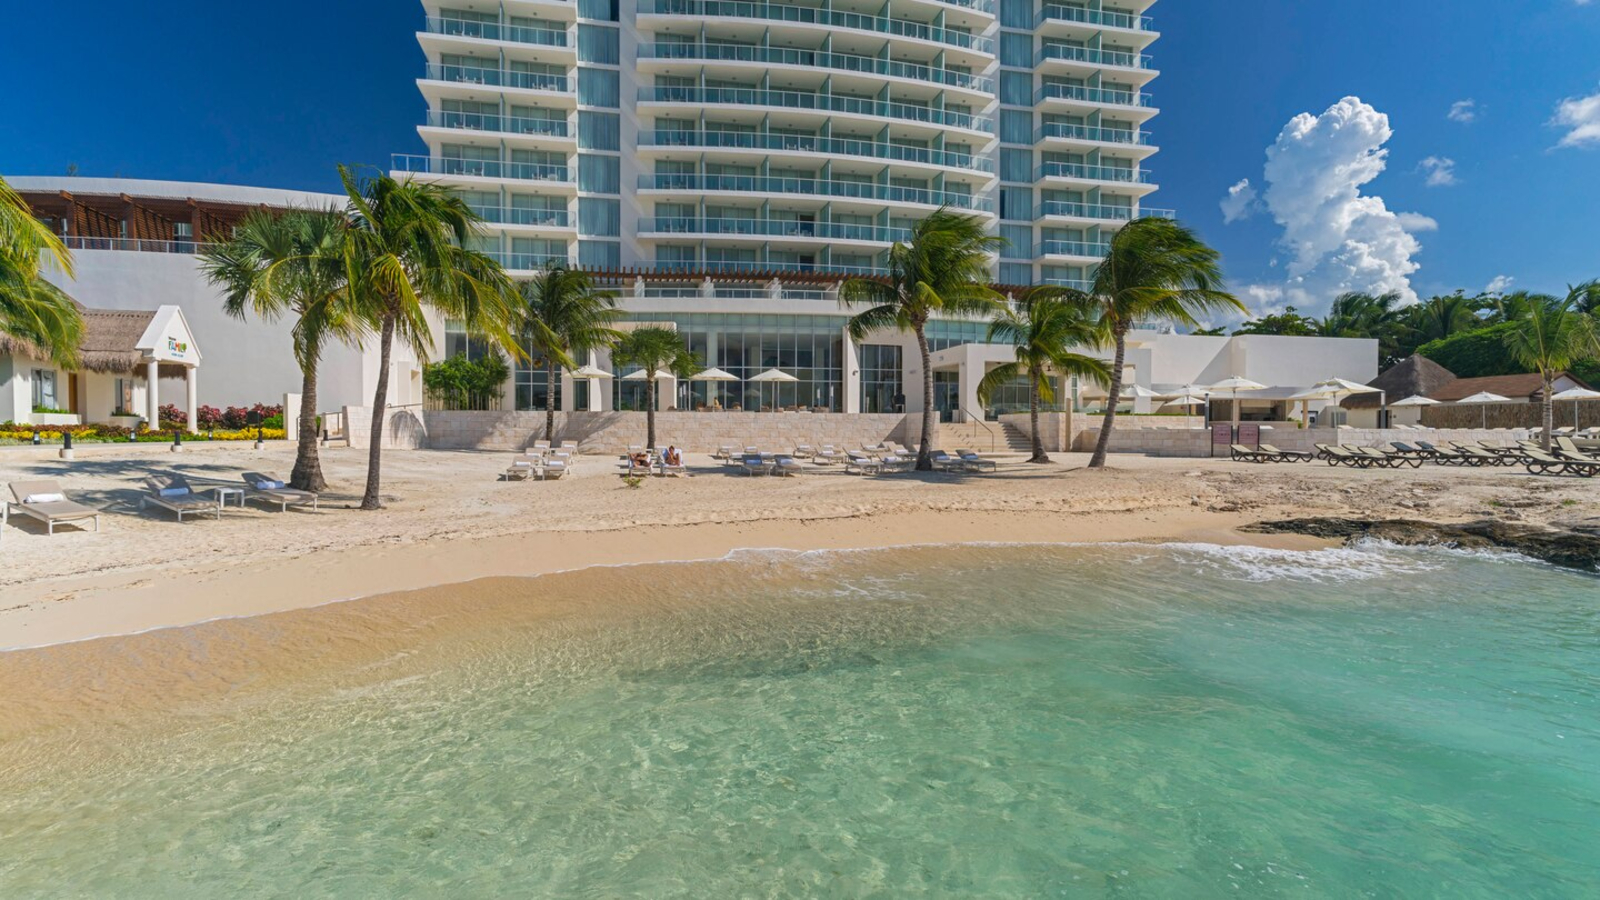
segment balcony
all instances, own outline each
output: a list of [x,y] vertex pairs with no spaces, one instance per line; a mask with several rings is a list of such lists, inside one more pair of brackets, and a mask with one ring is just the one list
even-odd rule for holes
[[545,227],[555,229],[569,229],[573,227],[570,214],[567,210],[533,209],[506,207],[486,207],[468,204],[486,223],[498,225],[513,226]]
[[1086,181],[1109,182],[1123,184],[1151,184],[1152,180],[1149,172],[1130,168],[1099,166],[1072,163],[1046,162],[1039,167],[1036,174],[1036,179],[1061,178]]
[[426,79],[433,81],[565,93],[574,92],[574,79],[568,76],[456,65],[430,64],[426,68]]
[[639,45],[638,59],[694,60],[712,62],[723,61],[788,65],[810,68],[821,68],[912,80],[942,85],[991,95],[995,89],[993,80],[985,77],[917,64],[827,51],[717,44],[655,43]]
[[839,197],[856,200],[873,200],[884,203],[921,203],[927,207],[951,207],[994,213],[994,202],[967,194],[955,194],[945,191],[929,191],[923,187],[902,187],[897,184],[863,184],[858,181],[827,181],[817,178],[785,178],[767,175],[677,175],[640,175],[637,182],[639,191],[681,191],[685,192],[730,191],[746,194],[804,194],[813,197]]
[[1121,144],[1139,146],[1149,146],[1150,136],[1148,132],[1125,129],[1117,129],[1061,123],[1048,123],[1040,128],[1038,135],[1039,141],[1052,138],[1087,142]]
[[[856,13],[774,3],[739,2],[735,0],[639,0],[638,15],[670,15],[697,18],[740,18],[849,29],[939,43],[989,56],[994,54],[994,40],[972,34],[915,22]],[[953,4],[988,12],[992,11],[992,2],[981,6],[970,4]]]
[[500,115],[433,110],[428,113],[427,126],[455,130],[488,132],[559,138],[571,138],[569,123],[564,119],[539,119]]
[[1059,241],[1052,240],[1039,243],[1036,247],[1035,256],[1067,256],[1091,259],[1103,259],[1109,251],[1109,244],[1075,241]]
[[993,119],[970,114],[865,98],[803,92],[766,90],[757,88],[714,88],[650,86],[639,88],[639,101],[645,102],[673,103],[703,105],[743,105],[776,107],[860,115],[878,118],[889,118],[993,134]]
[[1038,62],[1061,61],[1097,66],[1109,66],[1147,70],[1152,68],[1152,60],[1150,56],[1131,52],[1115,51],[1055,44],[1047,44],[1042,47],[1038,56]]
[[825,222],[732,218],[658,217],[641,219],[639,225],[640,234],[686,234],[815,239],[885,243],[910,240],[910,229],[869,225]]
[[891,203],[908,203],[935,206],[945,205],[992,214],[994,202],[965,194],[891,185],[776,176],[668,174],[641,174],[638,189],[681,192],[730,192],[799,195],[854,199]]
[[566,256],[528,253],[496,252],[492,251],[485,254],[501,265],[503,269],[510,271],[535,271],[543,268],[552,263],[560,263],[575,267],[575,261],[569,260]]
[[394,155],[392,165],[394,171],[409,174],[422,174],[569,184],[573,182],[572,167],[564,166],[502,161],[408,155]]
[[518,43],[529,45],[567,48],[571,45],[567,31],[531,28],[495,23],[490,23],[443,17],[427,17],[425,25],[426,33],[439,35]]
[[1057,21],[1101,27],[1140,31],[1153,31],[1152,20],[1145,16],[1108,10],[1098,10],[1056,5],[1046,5],[1037,18],[1037,23],[1042,24],[1052,21]]
[[772,152],[791,152],[868,158],[970,170],[983,173],[994,173],[995,165],[992,159],[973,155],[864,140],[816,136],[738,132],[677,130],[669,131],[641,132],[638,142],[640,146],[651,146],[744,149]]
[[[1118,222],[1128,222],[1142,214],[1130,206],[1095,204],[1065,201],[1044,201],[1036,208],[1036,217],[1060,217]],[[1152,211],[1145,211],[1144,215],[1149,215]]]
[[869,276],[887,274],[887,270],[880,267],[837,265],[822,263],[800,263],[780,261],[711,260],[699,261],[682,261],[658,260],[648,265],[650,270],[666,273],[705,274],[742,274],[761,275],[789,273],[794,274],[840,274]]
[[1056,84],[1044,84],[1036,94],[1036,101],[1063,100],[1087,104],[1133,107],[1144,109],[1152,107],[1151,96],[1143,92],[1105,89],[1074,85]]

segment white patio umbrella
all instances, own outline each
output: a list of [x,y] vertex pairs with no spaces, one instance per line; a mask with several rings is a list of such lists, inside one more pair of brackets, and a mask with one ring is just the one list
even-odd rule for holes
[[[689,381],[716,382],[736,382],[740,380],[737,376],[722,369],[713,367],[704,370],[691,377]],[[721,402],[720,393],[717,401]]]
[[585,365],[571,372],[572,377],[576,379],[610,379],[614,377],[612,373],[604,370],[592,365]]
[[1574,429],[1579,428],[1579,406],[1578,401],[1600,399],[1600,392],[1578,387],[1554,394],[1552,400],[1574,401]]
[[1237,400],[1237,394],[1242,391],[1247,392],[1251,391],[1266,390],[1269,386],[1238,376],[1234,376],[1210,386],[1208,390],[1213,393],[1228,392],[1230,396],[1232,411],[1232,424],[1237,427],[1240,417],[1240,412]]
[[1440,401],[1435,400],[1421,395],[1414,395],[1389,404],[1390,409],[1401,408],[1410,408],[1434,406],[1440,405]]
[[1183,394],[1169,400],[1162,404],[1162,408],[1175,407],[1186,408],[1199,405],[1203,405],[1208,402],[1208,398],[1202,395],[1190,394]]
[[797,377],[776,368],[772,368],[750,378],[749,381],[757,383],[794,383],[800,381]]
[[1380,393],[1380,409],[1379,422],[1382,423],[1383,415],[1387,408],[1386,392],[1382,389],[1340,378],[1334,377],[1318,383],[1313,388],[1322,388],[1329,392],[1328,396],[1338,406],[1343,398],[1356,394],[1371,393]]
[[1482,428],[1487,429],[1487,404],[1511,402],[1509,398],[1488,392],[1480,392],[1455,402],[1461,405],[1479,405],[1483,407],[1482,413],[1483,418]]
[[[645,370],[641,369],[622,377],[622,380],[631,381],[645,381],[649,379]],[[666,370],[659,369],[655,371],[655,377],[658,381],[664,379],[672,379],[674,376]]]

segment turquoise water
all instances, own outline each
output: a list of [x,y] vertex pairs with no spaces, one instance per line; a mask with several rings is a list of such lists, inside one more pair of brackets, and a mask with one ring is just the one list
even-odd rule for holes
[[291,897],[1594,897],[1600,889],[1600,581],[1523,562],[1380,548],[1309,553],[1197,547],[974,547],[799,555],[750,554],[725,563],[616,571],[607,577],[651,614],[603,623],[504,621],[393,663],[395,674],[175,715],[149,734],[91,754],[76,737],[24,753],[0,743],[0,896]]

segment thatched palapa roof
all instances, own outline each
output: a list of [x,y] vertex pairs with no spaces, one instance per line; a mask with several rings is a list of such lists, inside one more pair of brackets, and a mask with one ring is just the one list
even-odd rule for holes
[[[1456,380],[1456,376],[1443,366],[1419,354],[1414,354],[1391,367],[1368,384],[1383,391],[1390,403],[1413,396],[1429,396]],[[1378,409],[1380,404],[1380,395],[1376,393],[1352,395],[1338,404],[1345,409]]]
[[[137,345],[157,313],[152,310],[109,310],[84,308],[80,304],[79,309],[83,324],[83,337],[80,344],[77,370],[120,375],[145,375],[148,361]],[[7,335],[0,335],[0,352],[26,355],[39,360],[49,356],[29,342]],[[186,368],[180,365],[163,364],[160,369],[162,377],[183,378]]]

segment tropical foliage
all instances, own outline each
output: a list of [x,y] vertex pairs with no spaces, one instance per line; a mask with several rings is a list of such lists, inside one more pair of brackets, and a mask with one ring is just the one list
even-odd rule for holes
[[66,293],[44,278],[47,270],[57,270],[69,278],[73,275],[72,257],[64,243],[33,215],[28,205],[4,180],[0,178],[0,335],[20,341],[47,358],[69,368],[75,364],[83,328],[78,308]]
[[1600,359],[1600,325],[1592,315],[1581,310],[1578,306],[1583,299],[1575,288],[1566,298],[1530,297],[1519,309],[1508,312],[1503,339],[1505,348],[1510,357],[1528,370],[1539,374],[1543,383],[1542,400],[1543,446],[1548,452],[1553,428],[1554,380],[1577,362]]
[[546,440],[554,440],[555,402],[560,367],[578,365],[577,360],[592,351],[614,346],[624,335],[614,327],[624,315],[611,295],[596,289],[588,273],[570,268],[563,263],[553,263],[521,288],[525,318],[522,331],[532,350],[543,360],[547,376]]
[[849,320],[849,332],[858,342],[877,330],[897,330],[913,334],[919,354],[922,383],[922,417],[916,469],[930,471],[935,415],[931,354],[925,328],[934,315],[988,317],[1001,307],[1001,297],[988,286],[990,257],[1003,243],[1003,239],[989,234],[983,219],[942,208],[913,225],[909,242],[896,242],[888,252],[888,279],[852,278],[844,282],[839,295],[843,306],[860,310]]
[[474,360],[462,353],[425,367],[423,373],[423,386],[429,397],[448,409],[461,410],[487,410],[496,406],[503,395],[504,386],[510,375],[510,368],[504,357],[498,352],[491,351]]
[[457,321],[518,357],[522,353],[514,332],[521,320],[514,286],[498,262],[486,254],[467,248],[471,238],[477,234],[482,220],[460,199],[441,186],[380,175],[365,178],[343,165],[339,170],[348,199],[348,229],[343,252],[348,290],[360,316],[373,325],[379,337],[378,377],[375,389],[367,481],[361,509],[381,509],[381,457],[394,341],[405,341],[419,360],[426,363],[432,338],[426,313]]
[[319,492],[327,487],[318,456],[318,369],[323,350],[329,343],[358,344],[368,324],[349,293],[344,255],[348,221],[340,210],[305,210],[274,214],[264,211],[251,212],[234,230],[231,240],[202,250],[198,262],[211,283],[222,289],[226,314],[242,320],[252,315],[270,322],[291,315],[294,351],[302,376],[297,453],[289,484],[298,489]]
[[1106,257],[1095,267],[1090,291],[1099,327],[1114,346],[1107,405],[1102,426],[1089,467],[1103,468],[1119,404],[1126,361],[1126,337],[1134,327],[1151,322],[1168,322],[1193,328],[1199,326],[1199,317],[1224,312],[1243,312],[1244,306],[1233,296],[1226,292],[1217,251],[1205,244],[1190,229],[1175,221],[1156,218],[1138,218],[1113,235]]
[[998,314],[987,330],[990,343],[1007,343],[1015,348],[1016,360],[988,371],[977,387],[978,396],[985,405],[997,389],[1022,379],[1028,384],[1032,442],[1032,463],[1049,463],[1040,422],[1041,405],[1056,402],[1055,380],[1064,376],[1076,376],[1104,383],[1110,380],[1110,370],[1103,360],[1077,352],[1079,348],[1102,347],[1105,337],[1096,318],[1093,300],[1087,294],[1068,288],[1044,285],[1030,289]]
[[675,330],[659,327],[642,327],[622,334],[621,338],[615,343],[612,353],[614,363],[621,366],[638,366],[645,372],[646,390],[647,448],[656,448],[656,416],[659,373],[664,372],[680,379],[689,378],[701,371],[700,363],[685,345],[682,338]]

